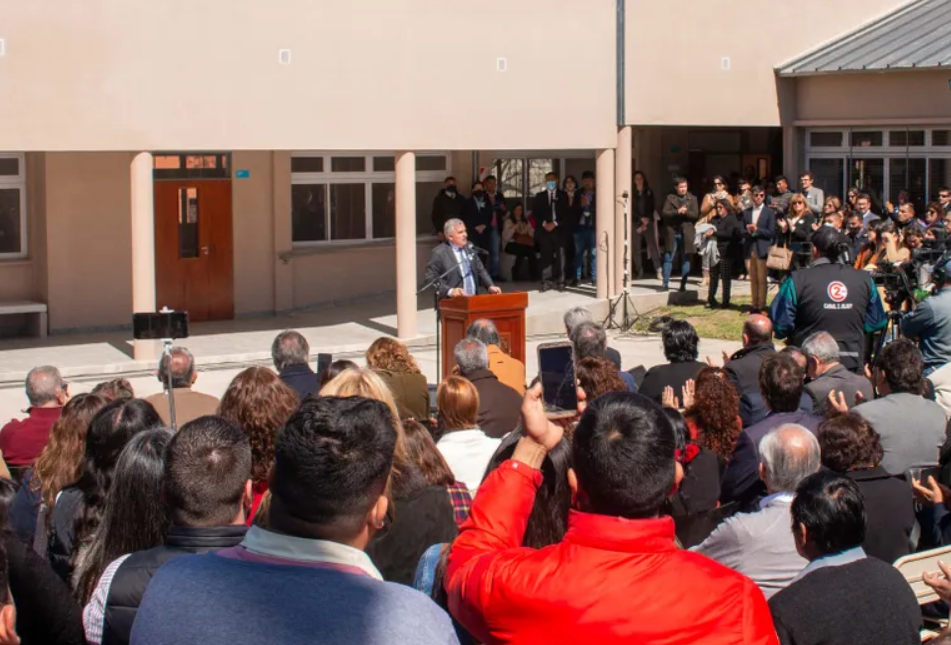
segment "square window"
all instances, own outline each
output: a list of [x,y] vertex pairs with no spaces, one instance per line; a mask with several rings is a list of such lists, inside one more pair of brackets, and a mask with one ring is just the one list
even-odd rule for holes
[[365,171],[366,161],[365,157],[331,157],[331,172],[361,172]]
[[853,148],[858,147],[881,147],[883,144],[883,131],[851,131],[851,144]]
[[416,171],[445,171],[447,167],[446,155],[421,155],[416,157]]
[[291,157],[291,173],[320,173],[324,172],[324,161],[323,157],[317,156],[312,157]]
[[932,133],[932,145],[937,146],[947,146],[951,145],[951,130],[934,130]]
[[373,172],[395,172],[395,156],[375,156],[373,159]]
[[20,172],[19,158],[15,157],[0,157],[0,176],[19,176]]
[[925,134],[924,130],[896,130],[889,132],[889,146],[896,146],[909,147],[916,146],[925,146]]
[[810,132],[809,137],[809,145],[812,147],[842,147],[843,133],[840,131],[821,132]]

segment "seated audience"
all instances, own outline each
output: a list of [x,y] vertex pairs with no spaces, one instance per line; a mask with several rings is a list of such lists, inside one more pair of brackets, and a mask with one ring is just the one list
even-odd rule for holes
[[[436,447],[442,455],[456,479],[466,485],[471,496],[475,497],[489,461],[499,445],[500,439],[491,437],[481,430],[477,421],[477,413],[480,407],[480,396],[474,385],[464,378],[456,376],[450,376],[441,383],[437,391],[438,426]],[[465,340],[460,343],[477,343],[478,341]]]
[[310,347],[304,336],[296,331],[288,330],[280,333],[272,342],[271,355],[274,366],[278,373],[280,380],[296,392],[300,400],[317,393],[322,385],[319,376],[311,368],[309,364],[310,354]]
[[[153,547],[161,543],[169,524],[162,500],[165,451],[173,435],[167,428],[155,428],[134,436],[124,448],[118,460],[113,481],[106,499],[101,521],[88,543],[81,543],[77,552],[73,588],[80,603],[88,603],[106,568],[117,559],[136,551]],[[101,636],[101,616],[93,633]],[[86,621],[87,635],[90,624]]]
[[[722,470],[731,457],[742,428],[742,422],[739,415],[739,397],[736,390],[727,379],[723,370],[719,368],[705,367],[698,374],[693,389],[693,402],[684,401],[685,410],[684,415],[692,439],[699,446],[711,452],[717,459]],[[687,390],[691,388],[688,381]]]
[[584,390],[588,397],[593,400],[608,392],[620,392],[629,391],[628,387],[622,378],[614,363],[605,358],[588,357],[577,360],[576,371],[580,387]]
[[521,405],[521,396],[512,388],[500,382],[498,378],[489,368],[489,359],[486,346],[479,340],[467,338],[458,342],[454,350],[454,357],[459,373],[473,385],[478,394],[478,426],[487,436],[498,439],[509,433],[518,425]]
[[104,572],[83,614],[87,640],[90,645],[102,643],[127,644],[138,608],[150,580],[164,563],[184,555],[209,552],[239,545],[247,530],[245,514],[251,499],[251,481],[248,476],[252,466],[252,453],[248,438],[239,427],[218,417],[206,416],[189,422],[172,438],[167,448],[163,471],[163,497],[170,524],[159,546],[126,554],[112,561]]
[[458,481],[437,447],[430,430],[414,419],[402,420],[406,448],[409,459],[419,470],[431,486],[445,486],[450,495],[457,525],[461,525],[467,519],[472,501],[468,486]]
[[51,569],[49,563],[8,530],[0,533],[0,644],[9,645],[85,645],[81,613],[81,608],[68,587]]
[[359,366],[355,362],[345,359],[339,359],[332,362],[320,375],[320,389],[323,389],[323,387],[341,373],[349,369],[357,369]]
[[[563,320],[566,330],[566,335],[570,338],[571,334],[575,327],[586,322],[595,322],[593,315],[588,308],[579,306],[568,310],[564,315]],[[605,352],[605,357],[613,363],[619,371],[622,370],[621,359],[620,353],[615,349],[610,347],[606,347]]]
[[[888,343],[881,352],[872,371],[874,384],[880,398],[854,406],[854,412],[866,420],[879,434],[884,454],[881,465],[891,475],[901,475],[913,467],[933,466],[938,463],[940,447],[945,443],[947,420],[941,407],[936,403],[922,396],[924,381],[921,354],[912,341],[902,338]],[[840,393],[834,393],[837,410],[847,411],[848,405]]]
[[[383,577],[364,552],[373,536],[386,527],[388,504],[386,490],[398,434],[395,415],[384,403],[360,398],[308,397],[278,436],[272,475],[268,530],[252,526],[241,545],[216,552],[176,559],[163,565],[151,580],[133,624],[130,642],[134,645],[180,644],[183,638],[204,645],[238,645],[268,642],[311,644],[317,638],[327,645],[361,643],[411,643],[444,645],[457,642],[449,617],[424,595],[405,586],[383,582]],[[255,608],[251,619],[239,608]]]
[[52,427],[49,442],[35,462],[33,468],[27,471],[12,503],[10,514],[10,526],[21,540],[32,545],[39,555],[45,556],[51,511],[60,492],[63,488],[77,481],[81,472],[86,433],[91,420],[107,402],[100,395],[80,394],[69,400],[63,408],[62,413]]
[[430,484],[409,457],[395,399],[379,375],[369,370],[358,369],[344,371],[321,390],[321,397],[345,397],[358,396],[384,402],[390,410],[397,435],[392,470],[388,484],[393,507],[389,524],[385,532],[374,537],[366,547],[367,554],[386,580],[406,584],[411,583],[419,560],[425,550],[434,544],[449,542],[457,535],[454,507],[445,486]]
[[858,395],[865,401],[874,400],[874,392],[870,381],[864,376],[851,372],[840,363],[840,351],[838,343],[828,332],[821,331],[813,334],[804,341],[801,348],[808,360],[808,375],[811,381],[804,387],[814,403],[813,412],[818,415],[825,415],[829,405],[829,394],[832,390],[844,393],[846,403],[851,409]]
[[[576,362],[577,361],[587,358],[607,358],[607,338],[603,326],[593,322],[581,322],[571,330],[570,339],[574,348]],[[631,374],[619,370],[618,375],[624,382],[629,392],[636,392],[637,388],[634,378]]]
[[663,350],[668,363],[652,367],[647,373],[639,389],[640,394],[656,402],[661,403],[665,387],[671,387],[675,393],[680,393],[688,380],[695,379],[700,370],[708,365],[697,361],[698,353],[699,337],[695,329],[689,322],[681,320],[673,320],[662,331]]
[[162,425],[160,417],[150,403],[140,399],[119,399],[102,407],[92,420],[87,431],[81,472],[78,480],[62,489],[51,512],[47,556],[56,573],[67,583],[71,581],[79,546],[90,541],[99,525],[120,454],[130,440],[138,434]]
[[249,438],[252,452],[251,476],[253,497],[247,520],[250,526],[268,486],[268,470],[273,465],[274,449],[278,432],[298,407],[299,401],[297,392],[266,367],[249,367],[236,375],[221,399],[218,415],[241,428]]
[[26,470],[43,450],[49,441],[52,426],[60,416],[63,407],[69,398],[67,383],[63,380],[58,369],[50,365],[31,369],[25,380],[26,395],[30,405],[27,411],[28,417],[23,420],[10,420],[0,431],[0,452],[15,479],[19,482]]
[[449,554],[446,583],[452,613],[480,642],[645,643],[776,643],[763,595],[751,581],[698,555],[675,548],[673,519],[660,515],[680,477],[672,426],[660,407],[635,393],[608,393],[589,404],[572,436],[572,469],[568,476],[574,505],[563,541],[543,549],[523,547],[525,528],[544,474],[538,470],[549,452],[562,440],[563,428],[547,420],[538,384],[527,391],[523,411],[525,433],[510,459],[486,478],[467,522]]
[[373,342],[366,353],[367,366],[380,376],[392,394],[400,411],[398,418],[414,418],[418,420],[425,420],[429,418],[429,396],[426,379],[405,345],[394,339],[383,337]]
[[921,612],[914,593],[902,574],[891,566],[875,558],[867,558],[862,548],[866,531],[864,506],[858,486],[848,478],[828,471],[821,471],[801,481],[791,507],[792,527],[798,551],[810,562],[793,583],[770,599],[769,605],[780,642],[786,645],[849,645],[859,643],[920,644]]
[[721,481],[721,502],[737,501],[744,509],[754,503],[757,498],[766,494],[766,489],[759,475],[760,460],[756,450],[760,442],[770,431],[789,424],[801,425],[815,434],[821,419],[798,408],[802,397],[804,372],[791,355],[778,353],[763,361],[760,370],[760,392],[769,412],[763,420],[740,433],[734,452]]
[[670,514],[676,521],[679,517],[693,515],[714,509],[718,506],[719,492],[720,468],[717,455],[710,450],[701,446],[691,436],[688,424],[678,410],[666,407],[664,411],[673,426],[676,444],[675,456],[683,471],[683,478],[674,494],[669,498]]
[[515,390],[521,398],[525,391],[526,373],[524,363],[504,352],[501,348],[501,341],[497,327],[490,319],[479,319],[472,322],[466,330],[467,338],[479,340],[486,345],[489,359],[489,368],[502,384],[506,385]]
[[854,481],[862,495],[866,514],[866,530],[863,548],[868,555],[890,563],[911,552],[911,541],[916,522],[913,498],[907,482],[891,476],[881,465],[883,451],[878,434],[865,419],[854,413],[832,415],[820,425],[818,438],[822,453],[822,466]]
[[790,527],[789,511],[796,488],[801,481],[818,470],[820,463],[820,448],[815,436],[810,430],[794,424],[786,424],[767,434],[759,444],[759,474],[768,495],[759,502],[759,511],[748,513],[740,513],[729,518],[722,524],[700,545],[692,550],[710,557],[753,580],[768,599],[789,584],[807,563],[797,551]]
[[742,337],[743,347],[727,359],[723,367],[728,378],[740,394],[740,414],[744,428],[762,420],[768,414],[759,390],[759,369],[764,359],[776,353],[773,341],[773,324],[767,316],[760,314],[752,314],[747,317],[742,329]]
[[99,395],[105,398],[108,403],[117,399],[128,399],[135,398],[134,390],[130,382],[124,378],[117,378],[97,384],[90,393]]
[[164,353],[160,360],[157,377],[162,384],[163,391],[144,399],[155,408],[165,426],[171,427],[170,409],[167,389],[170,376],[174,399],[176,420],[176,427],[180,427],[186,423],[198,417],[216,413],[220,401],[215,397],[191,390],[198,378],[194,357],[189,350],[182,347],[173,347],[170,351],[170,357]]

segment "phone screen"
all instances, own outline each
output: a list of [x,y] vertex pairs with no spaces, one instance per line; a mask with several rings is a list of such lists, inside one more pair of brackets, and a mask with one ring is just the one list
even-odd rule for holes
[[179,339],[188,337],[188,312],[158,312],[156,313],[133,313],[133,337],[137,340]]
[[556,346],[539,348],[539,368],[544,400],[547,411],[552,412],[575,412],[577,408],[577,388],[572,349],[569,344]]
[[318,353],[317,358],[317,375],[322,374],[325,370],[329,368],[332,362],[332,354],[326,353]]

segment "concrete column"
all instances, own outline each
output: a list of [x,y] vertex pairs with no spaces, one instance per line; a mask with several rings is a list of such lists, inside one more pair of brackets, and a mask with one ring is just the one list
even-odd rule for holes
[[[633,245],[629,243],[628,250],[625,254],[625,238],[629,240],[633,233],[631,226],[630,207],[630,201],[632,178],[632,128],[628,126],[618,128],[615,181],[615,222],[614,269],[611,296],[620,293],[622,289],[625,272],[630,273],[633,259],[631,255]],[[627,201],[622,197],[626,192],[628,196]]]
[[275,262],[274,279],[274,309],[275,315],[295,308],[294,277],[291,207],[291,153],[284,151],[274,151],[272,155],[272,205],[273,231],[273,246]]
[[613,241],[614,236],[615,202],[615,161],[613,149],[601,149],[596,152],[596,211],[597,279],[596,292],[599,299],[608,298],[611,290],[614,246]]
[[414,338],[418,333],[416,292],[417,286],[416,200],[416,173],[414,152],[397,152],[395,160],[396,275],[397,305],[397,337],[402,338]]
[[783,162],[782,171],[790,183],[790,185],[794,190],[798,183],[798,175],[804,171],[799,142],[799,133],[797,127],[790,125],[783,125],[782,130],[783,152]]
[[[155,232],[154,223],[153,174],[153,158],[151,153],[143,152],[136,155],[131,164],[130,173],[131,191],[132,279],[133,313],[156,312]],[[158,357],[157,341],[134,341],[134,359],[139,360],[152,360]]]

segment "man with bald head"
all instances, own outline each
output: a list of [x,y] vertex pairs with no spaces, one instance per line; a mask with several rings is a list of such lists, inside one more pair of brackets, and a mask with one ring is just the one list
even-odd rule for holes
[[163,354],[156,375],[163,386],[163,391],[144,399],[153,405],[165,425],[171,426],[168,385],[169,375],[171,378],[172,394],[174,398],[176,417],[176,427],[180,427],[186,423],[202,416],[218,414],[219,401],[216,397],[193,391],[192,387],[198,378],[194,358],[190,351],[182,347],[173,347],[170,351],[171,358]]
[[0,450],[4,459],[16,477],[22,476],[22,470],[31,464],[48,443],[51,427],[59,417],[63,406],[68,400],[68,385],[63,379],[58,369],[52,366],[42,366],[31,369],[25,380],[25,391],[30,405],[27,411],[28,418],[21,420],[12,420],[0,430]]
[[813,432],[798,424],[785,424],[764,435],[758,446],[759,459],[758,476],[766,486],[767,496],[760,500],[757,512],[734,515],[718,526],[705,541],[693,549],[750,578],[760,587],[767,599],[791,583],[808,563],[797,551],[790,516],[790,509],[797,486],[803,479],[818,471],[820,463],[820,447]]
[[744,324],[742,332],[743,348],[734,353],[723,367],[728,379],[734,384],[740,396],[740,415],[743,423],[743,427],[747,427],[763,419],[768,414],[759,391],[759,370],[764,359],[776,353],[773,343],[773,324],[767,316],[760,314],[749,315]]

